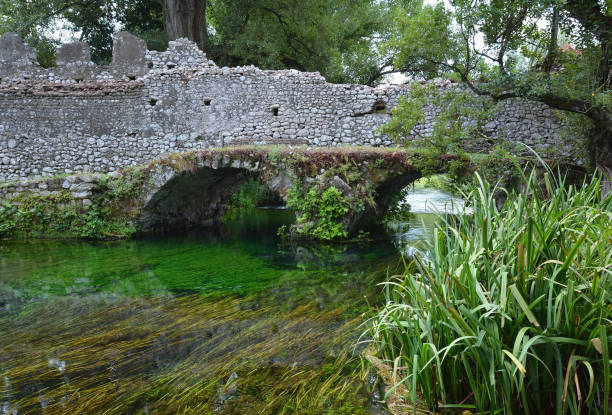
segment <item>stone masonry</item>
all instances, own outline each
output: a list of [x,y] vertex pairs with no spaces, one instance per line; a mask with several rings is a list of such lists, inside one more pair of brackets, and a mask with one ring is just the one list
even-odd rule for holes
[[[14,34],[8,33],[0,37],[0,182],[30,177],[87,172],[111,172],[133,165],[143,164],[171,153],[214,147],[274,144],[320,146],[360,145],[389,146],[394,144],[389,138],[378,134],[377,129],[388,121],[398,98],[409,93],[410,85],[376,88],[360,85],[329,84],[319,73],[305,73],[293,70],[266,71],[253,67],[219,68],[189,40],[181,39],[171,42],[166,52],[147,51],[145,42],[123,31],[115,36],[112,63],[106,67],[92,64],[88,45],[81,43],[66,44],[58,49],[56,68],[42,68],[36,63],[34,50]],[[562,122],[548,106],[527,101],[511,100],[499,104],[498,115],[485,126],[489,136],[528,144],[539,150],[555,150],[558,155],[575,160],[581,149],[568,143],[564,136]],[[427,107],[425,124],[417,127],[420,132],[429,132],[437,109]],[[439,82],[439,88],[455,87],[448,82]]]

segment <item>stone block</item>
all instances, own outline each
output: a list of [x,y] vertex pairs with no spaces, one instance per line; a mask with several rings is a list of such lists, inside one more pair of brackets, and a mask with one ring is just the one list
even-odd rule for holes
[[67,66],[72,64],[79,65],[88,65],[91,60],[90,46],[82,42],[75,42],[64,44],[57,49],[57,53],[56,62],[59,67]]
[[141,76],[148,72],[148,66],[146,58],[147,48],[145,41],[127,32],[123,31],[116,34],[113,40],[113,53],[111,66],[116,74],[122,73],[126,76],[130,77]]
[[0,61],[11,62],[17,62],[33,64],[36,63],[36,53],[34,49],[24,42],[20,36],[15,33],[7,32],[0,37]]

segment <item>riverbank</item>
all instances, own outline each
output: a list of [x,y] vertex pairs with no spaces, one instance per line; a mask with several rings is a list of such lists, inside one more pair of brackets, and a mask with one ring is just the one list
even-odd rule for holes
[[408,403],[412,410],[529,413],[607,414],[609,408],[611,373],[608,344],[612,336],[612,277],[609,266],[612,261],[612,195],[602,196],[597,176],[579,188],[565,185],[561,177],[550,174],[544,177],[544,189],[537,183],[535,172],[524,181],[523,193],[511,194],[499,211],[494,200],[495,187],[477,177],[479,185],[466,201],[473,207],[473,214],[440,219],[434,229],[434,237],[426,244],[427,256],[417,254],[405,272],[387,281],[385,306],[373,320],[369,334],[374,340],[370,359],[389,382],[388,395],[395,394],[394,403]]

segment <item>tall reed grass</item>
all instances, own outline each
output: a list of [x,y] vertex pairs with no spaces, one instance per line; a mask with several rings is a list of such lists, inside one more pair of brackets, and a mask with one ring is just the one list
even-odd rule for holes
[[550,170],[539,184],[534,173],[524,179],[523,192],[510,194],[504,206],[498,211],[493,195],[498,190],[475,175],[477,186],[466,198],[473,208],[473,215],[440,217],[430,244],[428,258],[415,258],[404,273],[385,283],[386,304],[373,320],[368,334],[373,338],[373,352],[385,361],[392,372],[394,385],[386,395],[402,389],[413,413],[455,411],[495,414],[609,414],[611,368],[609,343],[612,335],[612,196],[601,197],[600,180],[594,178],[579,188],[568,186]]

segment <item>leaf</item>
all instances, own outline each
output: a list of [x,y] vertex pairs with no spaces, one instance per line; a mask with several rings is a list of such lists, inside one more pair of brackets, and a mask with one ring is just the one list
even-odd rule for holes
[[600,338],[594,338],[591,340],[591,344],[592,342],[594,348],[601,354],[603,354],[602,343]]
[[510,286],[510,289],[519,306],[526,316],[529,321],[536,327],[541,327],[537,320],[535,316],[522,296],[519,291],[515,284]]
[[510,358],[520,371],[524,374],[526,373],[526,369],[525,368],[517,358],[509,351],[504,349],[503,352]]

